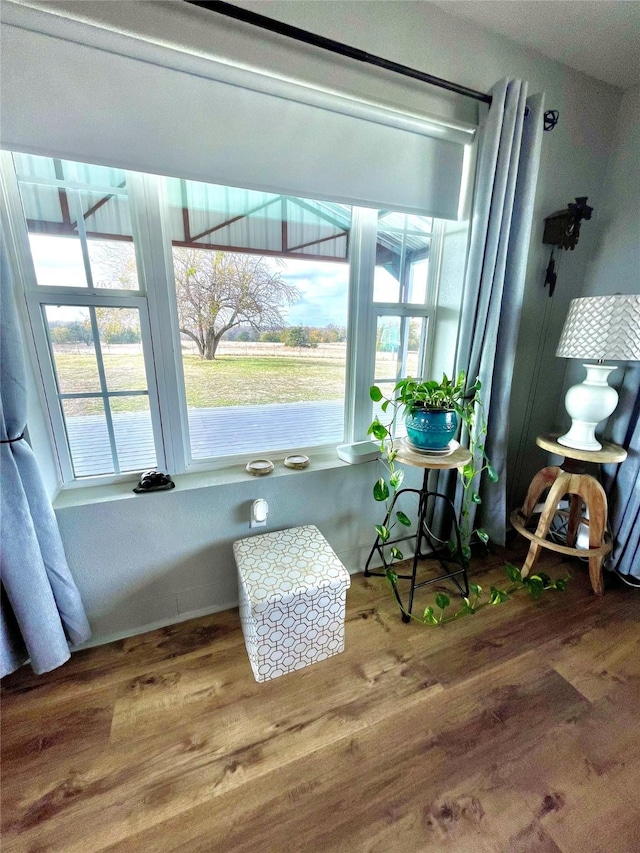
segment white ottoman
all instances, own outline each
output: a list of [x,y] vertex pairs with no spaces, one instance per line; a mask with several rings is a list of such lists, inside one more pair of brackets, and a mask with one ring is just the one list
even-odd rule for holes
[[325,659],[344,650],[344,623],[346,592],[350,585],[348,573],[326,540],[315,526],[304,526],[256,536],[236,541],[233,547],[239,578],[240,615],[247,651],[256,681],[263,682]]

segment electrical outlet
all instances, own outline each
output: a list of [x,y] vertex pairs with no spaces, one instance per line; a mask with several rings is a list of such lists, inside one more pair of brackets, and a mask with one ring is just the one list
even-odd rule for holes
[[262,527],[266,526],[267,519],[269,508],[267,501],[264,499],[255,499],[252,505],[251,512],[250,528]]

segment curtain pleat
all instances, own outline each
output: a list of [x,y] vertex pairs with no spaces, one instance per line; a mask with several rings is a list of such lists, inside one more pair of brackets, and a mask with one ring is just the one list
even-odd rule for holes
[[36,673],[46,672],[64,663],[70,656],[69,647],[89,639],[90,630],[78,590],[69,570],[53,509],[46,493],[37,461],[25,437],[27,395],[24,356],[10,274],[4,251],[0,246],[0,500],[0,577],[2,588],[0,603],[0,676],[7,675],[29,660]]
[[[476,487],[482,499],[482,505],[470,504],[470,522],[483,527],[493,542],[504,545],[507,522],[507,449],[511,385],[523,299],[526,269],[543,128],[544,95],[527,97],[527,83],[515,80],[496,83],[491,93],[493,101],[480,128],[474,202],[455,372],[465,370],[470,384],[478,376],[482,383],[483,414],[487,423],[486,452],[500,479],[494,484],[484,476]],[[461,504],[461,486],[457,480],[456,503]],[[441,489],[448,487],[444,476],[439,484]]]

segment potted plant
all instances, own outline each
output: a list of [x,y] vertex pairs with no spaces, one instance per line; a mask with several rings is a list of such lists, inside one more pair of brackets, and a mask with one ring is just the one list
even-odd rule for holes
[[[409,377],[398,380],[391,397],[385,396],[377,385],[370,387],[370,398],[381,405],[382,412],[391,416],[386,425],[376,415],[367,432],[380,441],[382,460],[389,470],[389,477],[379,479],[374,488],[374,498],[379,501],[389,501],[402,484],[402,472],[396,470],[394,461],[396,456],[392,440],[395,425],[399,416],[404,416],[409,443],[421,451],[443,451],[458,432],[460,421],[466,428],[472,460],[460,470],[463,494],[460,515],[460,527],[463,556],[467,561],[471,554],[471,541],[474,534],[483,543],[488,543],[488,536],[483,529],[472,529],[470,507],[481,502],[477,489],[479,475],[486,470],[489,479],[495,483],[498,478],[485,453],[486,424],[481,413],[481,383],[479,379],[467,388],[465,371],[461,371],[455,379],[450,379],[444,373],[441,381],[416,379]],[[402,559],[402,554],[395,547],[390,555],[392,559]],[[400,512],[399,523],[407,526],[412,523]],[[386,539],[390,536],[391,526],[384,531]]]
[[[392,398],[385,398],[378,386],[372,386],[370,393],[371,399],[375,402],[383,401],[382,407],[385,412],[393,406],[393,423],[400,412],[404,414],[409,443],[419,450],[433,450],[438,451],[446,449],[458,431],[459,418],[470,425],[477,400],[476,394],[481,388],[478,380],[471,388],[465,389],[466,375],[462,370],[454,382],[444,374],[441,383],[434,380],[421,380],[408,377],[400,380],[395,386]],[[374,428],[371,432],[378,437]]]

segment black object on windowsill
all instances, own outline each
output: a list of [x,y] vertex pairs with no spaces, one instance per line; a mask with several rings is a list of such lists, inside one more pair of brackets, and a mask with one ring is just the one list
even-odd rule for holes
[[139,493],[162,491],[174,489],[175,484],[169,475],[156,470],[151,470],[142,473],[138,486],[133,489],[134,493],[141,494]]

